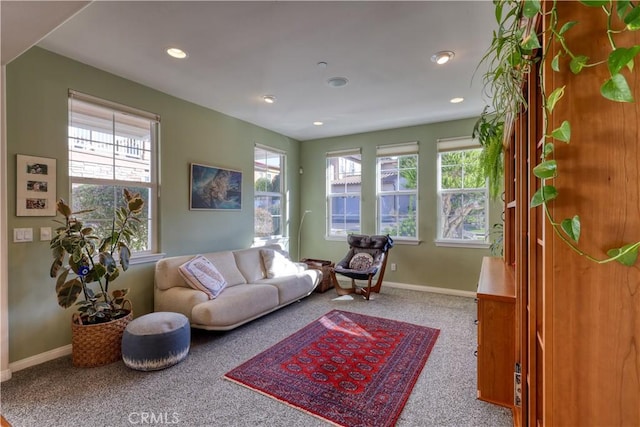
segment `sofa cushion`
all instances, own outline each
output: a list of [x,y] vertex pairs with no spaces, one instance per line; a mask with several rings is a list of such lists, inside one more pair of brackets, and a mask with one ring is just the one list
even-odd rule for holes
[[[175,287],[179,287],[190,288],[179,272],[179,266],[191,259],[194,255],[185,255],[166,258],[161,260],[156,263],[155,274],[155,281],[156,287],[160,290],[166,290]],[[233,254],[231,251],[218,252],[203,254],[218,270],[227,282],[227,287],[247,283],[243,276],[237,268]]]
[[279,304],[286,304],[293,301],[298,300],[312,292],[321,279],[322,273],[320,270],[310,269],[294,275],[277,277],[269,279],[264,279],[259,282],[261,284],[269,284],[275,286],[278,290]]
[[204,292],[208,295],[209,299],[214,299],[220,294],[227,284],[226,280],[212,263],[206,258],[201,255],[197,255],[179,267],[179,271],[185,281],[193,288]]
[[264,278],[265,274],[259,248],[249,248],[247,249],[238,250],[233,252],[234,258],[238,269],[246,280],[246,283],[253,283]]
[[271,249],[261,249],[260,251],[266,272],[266,278],[272,278],[286,276],[299,273],[305,270],[306,266],[305,264],[300,264],[292,262],[282,251]]
[[235,258],[232,251],[224,251],[218,252],[204,254],[204,256],[211,261],[223,276],[227,282],[227,287],[242,284],[247,284],[246,280],[236,265]]
[[199,304],[193,307],[191,320],[194,324],[199,325],[222,327],[234,325],[265,313],[274,309],[279,305],[278,291],[275,286],[264,284],[249,284],[245,285],[239,285],[228,288],[216,299],[207,301]]

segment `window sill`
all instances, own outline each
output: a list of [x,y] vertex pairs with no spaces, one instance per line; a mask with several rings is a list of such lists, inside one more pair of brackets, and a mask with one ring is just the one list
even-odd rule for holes
[[393,241],[394,245],[418,245],[422,242],[420,240],[416,239],[397,238],[392,236]]
[[486,249],[490,248],[490,243],[483,242],[477,241],[478,242],[461,240],[457,241],[453,240],[435,240],[434,242],[436,246],[441,247],[454,247],[467,248],[482,249]]
[[[407,245],[418,245],[422,242],[421,241],[417,239],[413,239],[399,238],[391,236],[393,240],[394,244]],[[347,240],[348,235],[343,235],[345,236],[325,236],[325,240],[332,241],[339,241],[343,242]]]
[[140,254],[135,254],[130,258],[129,265],[135,265],[156,262],[161,259],[167,255],[164,253],[142,253]]

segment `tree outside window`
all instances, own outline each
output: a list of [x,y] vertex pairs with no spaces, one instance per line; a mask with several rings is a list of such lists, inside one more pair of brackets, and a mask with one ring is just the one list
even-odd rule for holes
[[70,205],[74,212],[87,211],[82,214],[83,222],[94,229],[94,234],[107,235],[112,230],[114,210],[122,207],[123,201],[122,195],[124,187],[132,192],[140,194],[144,201],[145,211],[139,216],[140,222],[138,232],[128,244],[133,253],[157,253],[156,233],[155,202],[157,187],[157,177],[155,164],[159,123],[159,118],[149,113],[133,111],[130,107],[117,105],[74,92],[70,93],[69,106],[68,141],[69,179],[71,184]]
[[479,159],[481,154],[481,149],[468,149],[455,151],[440,152],[438,161],[439,165],[439,216],[438,239],[454,241],[475,241],[486,242],[488,227],[488,207],[487,184],[482,172]]

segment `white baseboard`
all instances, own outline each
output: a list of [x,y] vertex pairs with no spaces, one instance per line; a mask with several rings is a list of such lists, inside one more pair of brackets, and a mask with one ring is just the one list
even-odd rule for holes
[[11,379],[12,373],[11,369],[8,369],[0,371],[0,382],[3,382],[7,380]]
[[459,290],[447,288],[427,286],[425,285],[418,285],[401,283],[384,281],[382,286],[387,286],[393,288],[412,290],[419,291],[436,293],[457,296],[472,298],[476,298],[476,292],[470,291]]
[[[15,372],[61,357],[70,355],[72,350],[72,345],[68,343],[68,345],[61,347],[20,360],[9,364],[9,375],[8,380],[11,376],[11,372]],[[2,379],[4,382],[4,374]]]

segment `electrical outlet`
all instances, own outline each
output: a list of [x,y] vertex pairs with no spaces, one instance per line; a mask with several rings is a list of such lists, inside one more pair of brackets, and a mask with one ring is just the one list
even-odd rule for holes
[[50,227],[40,227],[40,241],[49,241],[51,240],[52,228]]
[[395,263],[391,263],[391,271],[397,271],[397,264]]

